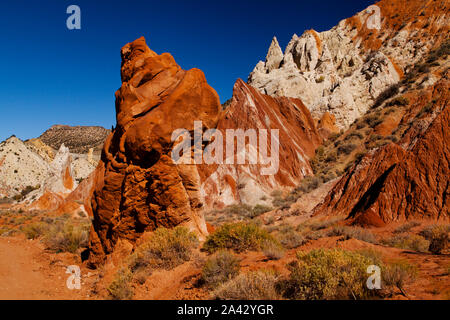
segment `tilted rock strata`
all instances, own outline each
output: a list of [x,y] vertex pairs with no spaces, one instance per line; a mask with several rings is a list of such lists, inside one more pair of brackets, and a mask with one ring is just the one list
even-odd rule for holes
[[449,93],[449,81],[438,83],[433,91],[435,109],[429,120],[425,119],[419,122],[420,126],[412,126],[405,134],[399,145],[392,144],[373,150],[362,159],[360,163],[343,176],[326,198],[322,204],[315,209],[315,214],[335,215],[340,214],[348,216],[353,222],[358,224],[380,226],[393,221],[404,221],[410,219],[424,219],[446,221],[450,220],[450,185],[449,181],[450,137],[449,126],[450,122]]
[[[234,164],[208,165],[201,166],[202,190],[208,208],[215,208],[238,203],[243,203],[251,205],[264,204],[270,205],[270,194],[275,190],[296,186],[305,177],[313,174],[309,161],[315,154],[315,149],[321,144],[322,139],[308,110],[299,99],[279,97],[275,98],[262,94],[239,79],[235,85],[231,103],[219,121],[217,128],[225,138],[228,129],[256,130],[267,129],[267,153],[270,158],[271,142],[271,134],[274,129],[279,130],[279,161],[278,170],[274,174],[266,175],[261,174],[262,168],[266,168],[270,165],[256,164],[250,164],[248,158],[245,164],[239,164],[234,160]],[[247,140],[247,147],[245,151],[248,155],[251,147]],[[245,150],[234,150],[236,154]],[[256,144],[257,154],[261,152]],[[263,138],[259,135],[258,140]]]

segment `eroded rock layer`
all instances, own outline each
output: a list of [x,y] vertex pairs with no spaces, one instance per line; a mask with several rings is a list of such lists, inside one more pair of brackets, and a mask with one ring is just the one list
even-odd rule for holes
[[178,225],[184,225],[200,234],[206,234],[206,225],[200,211],[203,205],[200,193],[200,177],[196,165],[175,165],[171,157],[171,152],[174,145],[171,138],[174,130],[182,128],[193,132],[195,121],[201,121],[205,129],[216,127],[221,107],[217,93],[207,84],[204,74],[199,69],[182,70],[168,52],[158,55],[147,47],[144,37],[122,47],[121,55],[122,59],[121,75],[123,84],[116,94],[117,126],[105,142],[101,160],[97,168],[95,185],[92,201],[92,208],[94,218],[90,241],[90,261],[94,264],[101,262],[105,255],[112,252],[118,239],[125,239],[134,243],[145,231],[151,231],[159,227],[174,227]]
[[443,80],[437,84],[428,95],[424,94],[417,102],[423,104],[423,100],[433,98],[434,104],[433,111],[430,117],[424,119],[413,126],[406,132],[399,144],[393,143],[372,151],[367,155],[342,178],[328,195],[322,204],[315,209],[316,214],[334,215],[339,214],[345,215],[356,224],[380,226],[393,221],[404,221],[410,219],[425,219],[437,221],[448,221],[450,217],[450,185],[449,181],[450,137],[449,129],[450,119],[449,96],[449,80]]
[[[235,153],[244,153],[248,158],[245,164],[239,164],[236,158],[233,164],[202,166],[201,173],[203,183],[201,188],[208,208],[215,208],[236,203],[243,203],[251,205],[264,204],[271,205],[270,197],[271,191],[295,186],[306,176],[313,175],[309,160],[315,155],[315,149],[321,144],[322,139],[309,111],[299,99],[280,97],[275,98],[261,93],[239,79],[235,84],[231,105],[227,108],[219,121],[217,128],[225,138],[228,130],[255,130],[258,135],[258,144],[254,146],[247,140],[246,150],[240,149]],[[259,157],[264,150],[259,149],[259,142],[264,139],[267,143],[267,155],[271,158],[272,136],[274,130],[278,130],[278,138],[273,141],[278,144],[277,168],[268,164],[263,164],[259,158],[256,164],[251,164],[251,150],[256,151],[253,156]],[[264,173],[263,168],[275,168],[274,172]],[[267,137],[260,135],[260,129],[266,130]]]

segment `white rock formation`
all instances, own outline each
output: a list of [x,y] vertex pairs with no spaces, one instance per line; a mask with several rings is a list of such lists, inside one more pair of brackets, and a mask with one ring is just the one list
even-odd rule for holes
[[[306,31],[301,37],[294,35],[286,48],[281,63],[278,48],[278,42],[274,39],[271,45],[265,62],[260,61],[249,76],[248,83],[262,92],[274,96],[283,96],[300,98],[310,110],[315,118],[320,118],[323,113],[328,111],[336,116],[337,125],[341,128],[347,127],[370,108],[380,93],[401,79],[401,72],[407,69],[409,65],[417,63],[430,49],[434,42],[423,36],[417,36],[417,30],[405,28],[399,32],[394,31],[385,25],[386,19],[382,19],[382,26],[376,38],[382,41],[382,46],[377,50],[371,50],[364,47],[363,40],[359,35],[359,30],[346,20],[341,21],[337,26],[328,31],[318,33],[313,30]],[[362,25],[367,21],[369,14],[366,10],[352,17]],[[446,16],[438,18],[434,23],[438,25],[450,20]]]
[[0,143],[0,178],[1,184],[0,197],[11,197],[20,193],[20,192],[28,187],[36,188],[42,186],[48,175],[49,167],[48,163],[41,157],[29,149],[27,147],[21,140],[14,136]]

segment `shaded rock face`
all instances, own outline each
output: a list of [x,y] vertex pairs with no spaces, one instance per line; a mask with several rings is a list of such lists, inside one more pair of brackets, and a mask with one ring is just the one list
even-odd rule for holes
[[186,226],[202,235],[207,233],[205,222],[200,211],[203,205],[200,191],[200,177],[196,165],[175,165],[170,155],[173,148],[172,133],[177,129],[184,128],[190,132],[194,130],[194,121],[201,121],[205,129],[216,128],[221,106],[217,93],[207,83],[204,75],[198,68],[187,71],[181,69],[169,53],[158,55],[148,48],[143,37],[123,47],[121,52],[122,60],[121,76],[123,85],[116,93],[117,126],[105,142],[101,160],[96,170],[96,180],[92,200],[92,207],[94,219],[90,237],[91,263],[95,264],[103,261],[105,255],[112,252],[118,239],[125,239],[133,243],[145,232],[161,227]]
[[367,155],[340,180],[326,198],[322,204],[315,209],[315,214],[324,214],[331,215],[340,214],[345,215],[356,224],[376,226],[380,226],[393,221],[404,221],[410,219],[423,219],[443,221],[450,221],[450,186],[449,179],[450,139],[449,126],[450,122],[449,93],[449,81],[445,80],[437,84],[433,92],[435,103],[435,110],[429,122],[423,120],[420,127],[414,126],[406,133],[399,145],[392,144],[373,150]]
[[400,0],[396,1],[384,0],[375,4],[380,8],[380,30],[372,28],[370,21],[374,12],[370,10],[365,10],[348,19],[343,20],[335,27],[328,31],[318,33],[313,30],[309,30],[299,37],[294,35],[286,48],[280,62],[279,47],[275,39],[272,42],[265,62],[260,61],[250,75],[248,83],[262,92],[269,95],[292,97],[301,99],[311,112],[314,118],[320,119],[324,113],[328,112],[335,116],[339,129],[345,129],[370,108],[378,96],[391,85],[399,82],[410,66],[421,60],[431,49],[436,47],[447,37],[450,24],[449,1]]
[[[276,142],[279,146],[278,170],[273,174],[263,175],[261,169],[270,166],[261,163],[251,164],[249,160],[244,164],[229,164],[201,166],[202,191],[208,208],[215,208],[238,203],[243,203],[251,205],[262,204],[271,204],[269,199],[272,191],[295,186],[305,177],[314,174],[308,161],[314,156],[316,148],[321,144],[322,140],[309,111],[299,99],[280,97],[275,98],[261,93],[241,80],[238,80],[235,85],[231,104],[225,111],[219,121],[217,128],[224,136],[229,129],[246,131],[250,129],[267,129],[267,138],[260,135],[257,140],[265,139],[268,143],[267,154],[271,156],[271,135],[274,130],[278,130],[278,138]],[[246,156],[249,152],[251,145],[248,140],[246,146]],[[255,148],[261,154],[258,144]],[[236,153],[245,151],[236,149]]]

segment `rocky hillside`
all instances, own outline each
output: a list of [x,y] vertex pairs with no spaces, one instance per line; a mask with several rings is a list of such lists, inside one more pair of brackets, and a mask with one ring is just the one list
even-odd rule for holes
[[[315,155],[315,149],[321,144],[323,140],[309,111],[299,99],[280,97],[272,97],[262,94],[239,79],[234,86],[233,98],[220,119],[217,128],[221,133],[225,133],[229,130],[265,129],[268,137],[258,136],[267,142],[267,153],[270,159],[271,147],[274,142],[278,144],[278,153],[277,164],[273,163],[274,172],[264,175],[264,171],[271,168],[271,164],[263,165],[257,161],[252,165],[249,161],[244,164],[226,164],[203,166],[200,172],[203,182],[202,191],[208,208],[216,208],[237,203],[243,203],[254,206],[260,204],[271,205],[270,195],[273,191],[297,186],[304,177],[312,175],[313,171],[309,162]],[[253,160],[257,160],[262,148],[235,149],[236,153],[243,153]],[[274,130],[278,130],[278,136],[274,141],[271,136]]]
[[[444,0],[429,1],[415,0],[384,0],[375,4],[380,10],[380,27],[375,29],[372,22],[374,10],[365,10],[350,18],[343,20],[331,30],[319,33],[313,30],[309,30],[299,37],[295,34],[283,53],[276,39],[273,39],[265,62],[259,62],[249,77],[249,84],[268,95],[300,98],[316,118],[320,118],[327,111],[335,116],[338,127],[345,129],[357,119],[363,115],[390,86],[398,82],[424,57],[447,39],[450,25],[449,2]],[[431,73],[427,81],[433,82],[436,80]]]
[[42,142],[56,150],[58,150],[63,143],[67,147],[68,147],[71,153],[84,154],[89,152],[89,149],[93,148],[95,153],[100,153],[104,142],[111,131],[102,127],[94,126],[77,126],[73,127],[64,125],[55,125],[43,133],[39,138]]

